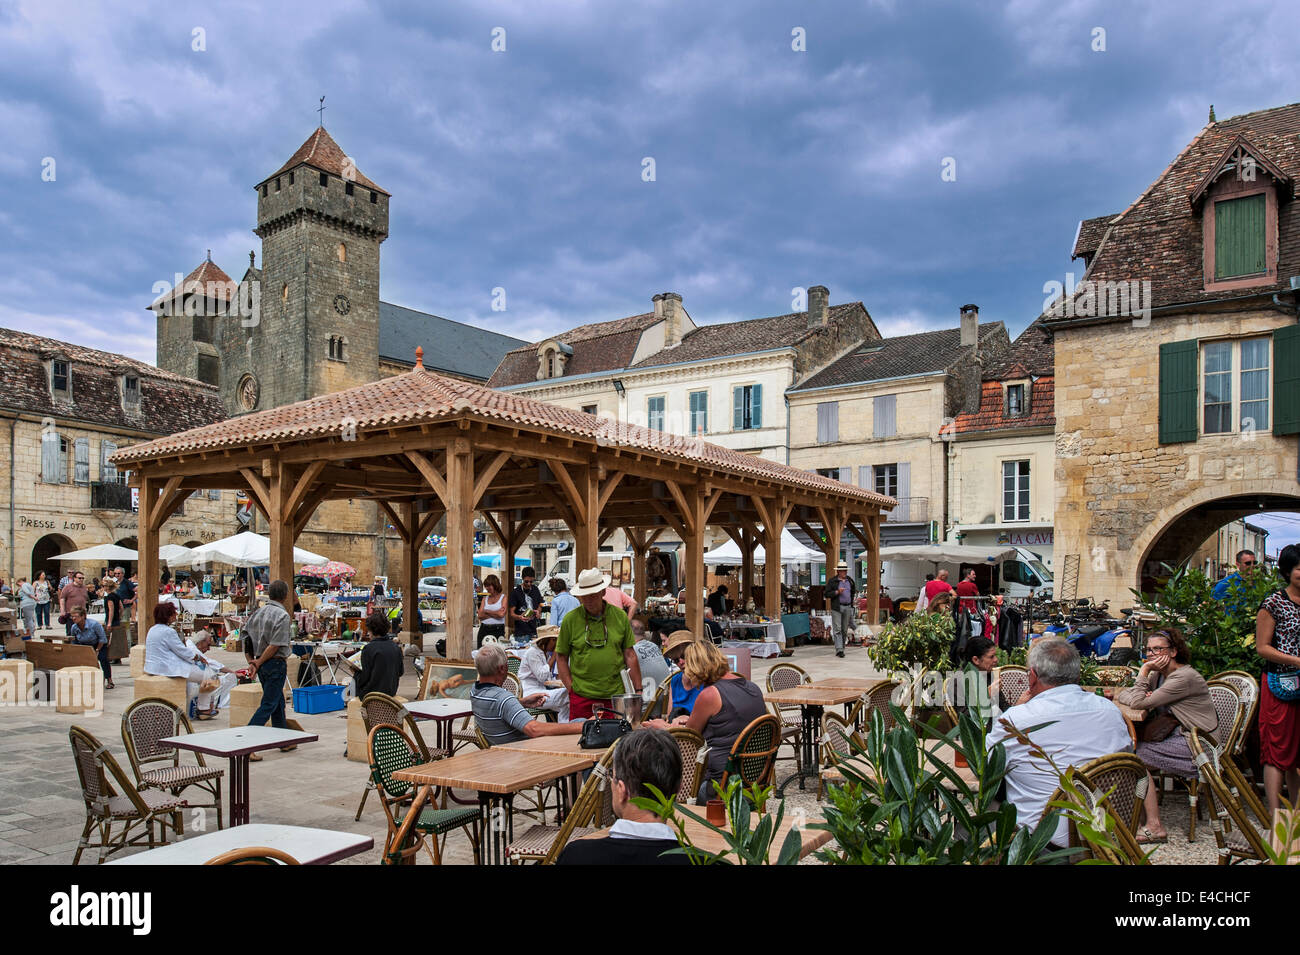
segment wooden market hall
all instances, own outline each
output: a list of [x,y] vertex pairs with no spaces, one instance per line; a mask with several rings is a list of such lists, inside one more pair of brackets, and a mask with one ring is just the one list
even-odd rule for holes
[[[481,514],[501,540],[506,567],[540,520],[561,519],[573,534],[578,568],[597,566],[599,545],[622,527],[633,551],[636,599],[645,605],[646,555],[659,535],[670,528],[683,540],[688,629],[703,631],[705,525],[720,527],[738,544],[744,560],[742,601],[750,596],[756,545],[765,547],[766,581],[780,581],[781,529],[794,523],[823,545],[830,573],[840,558],[841,534],[851,533],[865,548],[867,582],[880,580],[879,536],[881,517],[896,501],[839,481],[691,438],[631,426],[439,375],[424,368],[419,348],[414,369],[405,374],[121,449],[112,458],[119,468],[129,468],[140,495],[138,538],[141,620],[151,619],[159,580],[158,538],[164,521],[195,489],[234,488],[245,491],[269,523],[272,578],[294,580],[293,544],[319,505],[332,499],[371,500],[384,510],[403,543],[403,620],[417,620],[422,543],[445,514],[447,545],[447,656],[469,658],[475,617],[473,550],[475,514]],[[764,588],[765,613],[780,618],[779,585]],[[879,587],[867,586],[868,620],[878,619]]]

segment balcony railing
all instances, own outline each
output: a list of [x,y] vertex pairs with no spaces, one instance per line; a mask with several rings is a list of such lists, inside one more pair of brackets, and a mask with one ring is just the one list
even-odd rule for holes
[[885,514],[885,521],[895,523],[923,523],[929,521],[928,508],[928,497],[908,497],[906,498],[898,498],[898,504],[893,510]]
[[127,485],[114,482],[96,482],[90,484],[91,496],[91,509],[98,510],[131,511],[131,488]]

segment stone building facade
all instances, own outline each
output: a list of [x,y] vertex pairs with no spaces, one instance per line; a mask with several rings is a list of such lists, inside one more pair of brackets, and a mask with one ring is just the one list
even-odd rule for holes
[[1300,431],[1300,330],[1296,289],[1300,274],[1300,209],[1292,198],[1294,177],[1300,173],[1300,104],[1209,123],[1125,212],[1084,222],[1073,253],[1088,264],[1079,286],[1053,301],[1043,317],[1055,343],[1056,491],[1056,556],[1074,555],[1079,564],[1079,594],[1128,605],[1133,587],[1152,588],[1166,563],[1186,561],[1216,529],[1255,512],[1300,509],[1296,439]]
[[[52,560],[53,555],[113,542],[134,549],[137,521],[127,475],[109,464],[108,457],[116,450],[174,432],[219,421],[225,417],[216,389],[128,358],[15,331],[0,329],[0,374],[6,385],[0,400],[0,460],[5,460],[12,480],[0,483],[9,518],[0,531],[4,535],[0,558],[6,578],[31,577],[41,569],[54,578],[73,566],[89,575],[104,571],[104,564],[65,564]],[[162,542],[192,546],[237,532],[235,495],[228,491],[203,491],[187,499],[162,528]]]

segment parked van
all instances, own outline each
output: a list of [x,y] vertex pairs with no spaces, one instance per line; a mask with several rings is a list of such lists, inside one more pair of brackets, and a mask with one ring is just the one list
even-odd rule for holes
[[[1034,552],[1022,547],[1014,547],[1016,555],[991,566],[992,594],[1002,593],[1015,598],[1027,597],[1032,590],[1036,595],[1046,597],[1051,595],[1054,584],[1051,572]],[[949,573],[949,583],[954,587],[960,579],[961,564],[920,560],[886,559],[883,564],[882,584],[890,599],[896,602],[916,599],[927,574],[946,569]],[[987,593],[987,584],[981,584],[981,590]],[[990,549],[998,551],[1006,549],[1000,547]]]
[[[574,586],[578,575],[584,567],[576,566],[576,556],[570,552],[558,557],[543,579],[538,580],[543,590],[548,590],[547,581],[550,577],[557,577],[564,580],[571,590]],[[608,573],[610,564],[625,557],[632,561],[633,556],[632,552],[607,552],[603,551],[598,554],[597,565],[604,573]],[[676,554],[671,552],[660,552],[660,556],[668,561],[670,583],[678,580]],[[633,580],[625,579],[622,583],[622,589],[628,593],[633,593]]]

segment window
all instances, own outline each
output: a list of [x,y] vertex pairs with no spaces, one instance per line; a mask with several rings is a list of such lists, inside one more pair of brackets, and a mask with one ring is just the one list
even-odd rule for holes
[[319,182],[322,187],[328,187],[328,175],[323,172],[319,174]]
[[1239,198],[1220,200],[1214,203],[1214,248],[1215,258],[1214,277],[1216,281],[1268,272],[1265,245],[1266,196],[1262,193]]
[[354,186],[352,182],[345,182],[345,194],[348,196],[352,196],[354,193]]
[[66,393],[69,391],[70,375],[69,362],[65,360],[59,360],[55,359],[52,364],[52,386],[54,391]]
[[101,440],[101,454],[100,479],[101,483],[121,483],[123,477],[109,460],[112,454],[116,452],[117,446],[114,442],[107,440]]
[[838,428],[838,402],[822,402],[817,404],[817,443],[832,443],[839,441]]
[[138,376],[130,375],[123,375],[123,401],[125,406],[129,408],[138,409],[141,399],[140,380]]
[[62,483],[66,482],[66,442],[53,429],[42,431],[41,442],[42,482],[51,484]]
[[1011,417],[1023,416],[1028,412],[1025,400],[1025,384],[1008,384],[1006,390],[1006,416]]
[[219,501],[221,498],[221,490],[216,488],[208,489],[207,496],[210,501]]
[[329,340],[329,358],[333,360],[346,361],[346,338],[341,336],[331,336]]
[[377,204],[377,193],[374,191],[370,191],[369,196],[369,200],[371,204]]
[[295,179],[295,174],[292,170],[289,173],[289,185],[293,186]]
[[665,396],[648,397],[647,404],[647,427],[653,430],[660,431],[664,430]]
[[337,258],[340,263],[346,263],[347,257],[347,252],[345,243],[339,242],[337,250]]
[[733,430],[747,430],[758,429],[762,427],[762,384],[754,384],[734,388],[733,395]]
[[873,475],[874,489],[876,493],[897,498],[899,485],[898,464],[888,464],[886,465],[878,465],[873,467]]
[[1003,521],[1025,521],[1030,519],[1029,502],[1029,460],[1003,462],[1002,468],[1003,482]]
[[1202,434],[1216,434],[1246,433],[1269,429],[1270,357],[1270,340],[1265,338],[1205,343],[1201,351],[1202,371]]
[[896,395],[885,395],[875,397],[873,401],[873,437],[879,438],[896,436]]
[[594,415],[598,414],[599,408],[597,404],[582,405],[583,413]]
[[689,409],[689,426],[691,435],[699,435],[708,433],[708,391],[696,391],[689,393],[688,399]]
[[278,176],[275,181],[275,191],[277,192],[281,191],[281,180]]
[[219,362],[216,356],[201,354],[197,356],[197,376],[199,381],[212,385],[219,385]]
[[58,437],[58,470],[57,483],[67,483],[68,477],[68,442],[66,438]]

